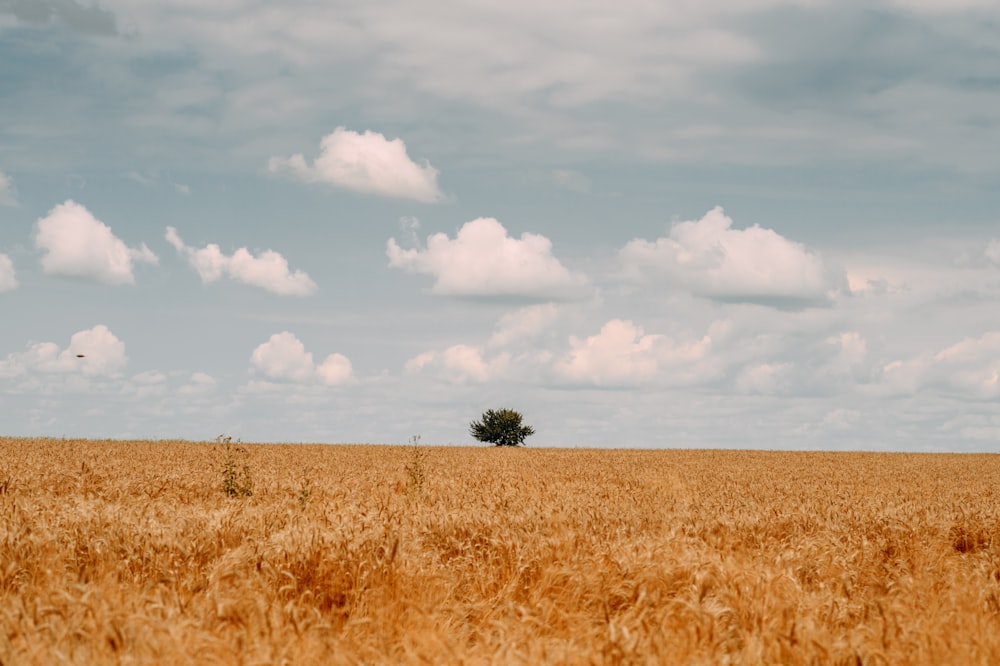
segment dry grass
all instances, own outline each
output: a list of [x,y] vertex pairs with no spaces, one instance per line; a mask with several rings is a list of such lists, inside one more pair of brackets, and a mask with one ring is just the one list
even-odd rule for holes
[[676,451],[604,451],[471,449],[353,446],[248,446],[247,460],[254,484],[252,497],[226,497],[220,448],[209,444],[0,439],[0,664],[16,664],[597,663],[804,663],[1000,664],[1000,456]]

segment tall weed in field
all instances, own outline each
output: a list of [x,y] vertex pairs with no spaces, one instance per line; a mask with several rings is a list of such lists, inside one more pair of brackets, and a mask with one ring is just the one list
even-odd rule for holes
[[420,442],[421,438],[418,434],[410,438],[412,450],[410,459],[404,466],[404,470],[407,476],[407,492],[418,492],[422,490],[425,482],[426,477],[425,464],[426,452],[420,448]]
[[253,495],[254,485],[249,463],[249,452],[238,440],[234,443],[231,436],[221,435],[216,439],[222,448],[222,488],[225,495],[229,497],[249,497]]

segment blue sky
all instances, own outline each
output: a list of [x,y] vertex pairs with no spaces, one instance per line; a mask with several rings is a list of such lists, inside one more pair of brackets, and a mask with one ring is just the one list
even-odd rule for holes
[[210,439],[223,432],[248,441],[282,441],[471,443],[466,425],[488,407],[513,406],[535,427],[534,446],[791,448],[992,451],[1000,441],[1000,2],[985,0],[662,2],[372,2],[133,0],[0,0],[0,416],[5,434]]

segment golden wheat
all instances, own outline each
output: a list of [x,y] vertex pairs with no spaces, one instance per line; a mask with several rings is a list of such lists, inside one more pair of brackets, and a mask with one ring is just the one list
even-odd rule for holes
[[509,664],[817,663],[1000,664],[1000,456],[708,451],[626,451],[354,446],[246,445],[253,495],[233,498],[223,492],[224,453],[218,445],[181,442],[118,442],[0,439],[0,660],[1,664],[371,664],[394,663]]

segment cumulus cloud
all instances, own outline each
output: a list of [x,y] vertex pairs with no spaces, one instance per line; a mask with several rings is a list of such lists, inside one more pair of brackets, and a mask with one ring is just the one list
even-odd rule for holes
[[312,353],[307,351],[301,341],[292,333],[285,331],[271,336],[268,341],[258,346],[251,355],[251,362],[256,370],[270,380],[303,384],[318,383],[329,386],[344,384],[353,379],[353,371],[349,359],[338,353],[331,354],[318,366],[314,363]]
[[258,346],[252,354],[251,361],[257,370],[261,371],[266,377],[276,380],[282,380],[301,383],[308,381],[314,377],[315,369],[312,354],[306,351],[304,345],[291,332],[283,332],[272,335],[269,341]]
[[149,370],[134,375],[120,385],[119,393],[127,400],[140,403],[134,410],[147,413],[152,412],[175,415],[181,413],[189,415],[205,410],[210,411],[217,408],[210,405],[203,400],[217,391],[218,381],[207,373],[196,371],[177,370],[166,373],[155,370]]
[[744,359],[745,365],[736,372],[733,385],[739,393],[769,395],[828,395],[872,381],[877,371],[869,354],[867,341],[859,331],[844,331],[821,340],[810,340],[799,335],[791,337],[779,336],[774,338],[775,343],[754,350],[752,344],[742,343],[740,353],[749,346],[751,354]]
[[217,384],[216,379],[204,372],[193,372],[188,382],[179,387],[177,391],[179,395],[192,396],[205,395],[214,391]]
[[0,378],[19,377],[34,373],[78,373],[88,376],[116,376],[120,374],[127,362],[124,343],[119,339],[104,325],[97,325],[90,329],[80,331],[72,335],[69,346],[63,349],[53,342],[29,343],[25,351],[9,354],[4,360],[0,360]]
[[858,379],[866,378],[868,371],[866,365],[868,357],[868,345],[864,337],[858,331],[846,331],[827,339],[827,343],[835,348],[836,352],[826,365],[830,372],[836,374],[849,374]]
[[581,274],[569,271],[552,254],[552,242],[545,236],[524,232],[519,239],[508,236],[505,228],[494,218],[480,218],[464,224],[453,241],[444,232],[428,236],[426,247],[404,250],[391,238],[387,243],[387,254],[390,266],[412,272],[432,275],[436,280],[430,291],[434,294],[463,297],[523,300],[570,300],[583,298],[591,293],[587,278]]
[[791,378],[794,368],[793,364],[786,362],[763,362],[749,365],[741,369],[734,380],[734,388],[743,393],[768,395],[783,392]]
[[144,399],[163,395],[167,390],[167,375],[155,370],[149,370],[137,374],[131,377],[129,381],[124,384],[121,391],[138,399]]
[[824,430],[845,431],[853,430],[859,425],[862,416],[860,412],[856,410],[843,408],[836,408],[827,413],[820,422],[820,428]]
[[13,290],[17,288],[19,284],[16,278],[16,275],[12,260],[6,254],[0,253],[0,293]]
[[327,385],[335,385],[344,383],[353,378],[353,372],[351,363],[347,357],[338,353],[334,353],[327,356],[323,363],[317,366],[316,371],[317,376],[322,384]]
[[431,351],[425,352],[409,360],[405,365],[405,370],[409,373],[430,372],[449,382],[458,384],[473,383],[481,383],[502,378],[507,375],[511,368],[511,354],[504,352],[488,359],[481,348],[463,344],[458,344],[441,351]]
[[116,286],[136,283],[133,273],[133,262],[157,264],[159,259],[144,243],[138,248],[131,248],[113,234],[112,229],[97,219],[83,206],[70,199],[52,208],[47,216],[38,220],[34,246],[46,252],[41,260],[44,272],[50,275],[81,278]]
[[698,364],[706,358],[712,347],[712,339],[710,335],[684,343],[678,342],[665,335],[646,334],[642,328],[629,320],[614,319],[607,322],[597,334],[583,339],[571,336],[569,353],[556,365],[557,374],[570,381],[601,386],[632,386],[657,380],[673,384],[687,383],[701,376],[709,368],[697,368]]
[[426,203],[438,202],[444,198],[437,183],[438,171],[425,160],[419,165],[408,156],[405,144],[400,138],[390,140],[380,133],[369,131],[360,134],[340,126],[322,139],[318,156],[310,166],[302,154],[295,154],[289,157],[271,157],[268,170],[272,173],[287,172],[307,182],[327,183],[362,193],[394,198],[411,199]]
[[489,341],[488,345],[492,347],[502,347],[519,342],[533,339],[553,325],[558,318],[560,313],[559,306],[551,303],[547,303],[525,307],[503,315],[496,325],[495,330]]
[[16,194],[12,179],[8,175],[1,171],[0,172],[0,206],[14,206],[18,205]]
[[991,399],[1000,396],[1000,331],[991,331],[977,338],[967,338],[938,352],[933,359],[933,369],[931,373],[931,382],[962,395],[987,399]]
[[236,281],[261,288],[269,292],[280,295],[305,296],[313,294],[318,287],[307,274],[298,270],[291,272],[283,255],[269,249],[255,256],[245,248],[240,248],[229,256],[225,255],[217,244],[211,244],[199,249],[185,245],[174,227],[167,227],[165,238],[180,254],[186,257],[189,263],[197,272],[203,283],[215,282],[225,275]]
[[405,365],[405,371],[409,374],[425,373],[451,384],[473,384],[497,380],[524,379],[545,375],[554,355],[538,339],[547,332],[551,341],[552,327],[559,317],[560,307],[547,303],[524,307],[505,314],[497,322],[494,332],[485,345],[456,344],[444,349],[424,352],[410,359]]
[[990,331],[978,337],[968,337],[933,354],[926,353],[909,358],[899,359],[883,364],[879,371],[878,384],[871,388],[875,394],[912,394],[928,389],[969,399],[993,400],[1000,397],[1000,331]]
[[878,396],[913,394],[922,386],[927,368],[932,364],[926,354],[917,357],[906,359],[898,359],[884,363],[878,369],[878,383],[870,389]]
[[826,266],[819,255],[769,229],[757,225],[741,230],[732,228],[733,220],[726,215],[721,207],[715,207],[700,220],[680,222],[672,226],[668,237],[651,242],[639,238],[630,242],[619,252],[627,277],[642,279],[662,279],[681,286],[702,297],[729,302],[745,302],[791,308],[828,303],[832,294],[846,285],[846,278]]

